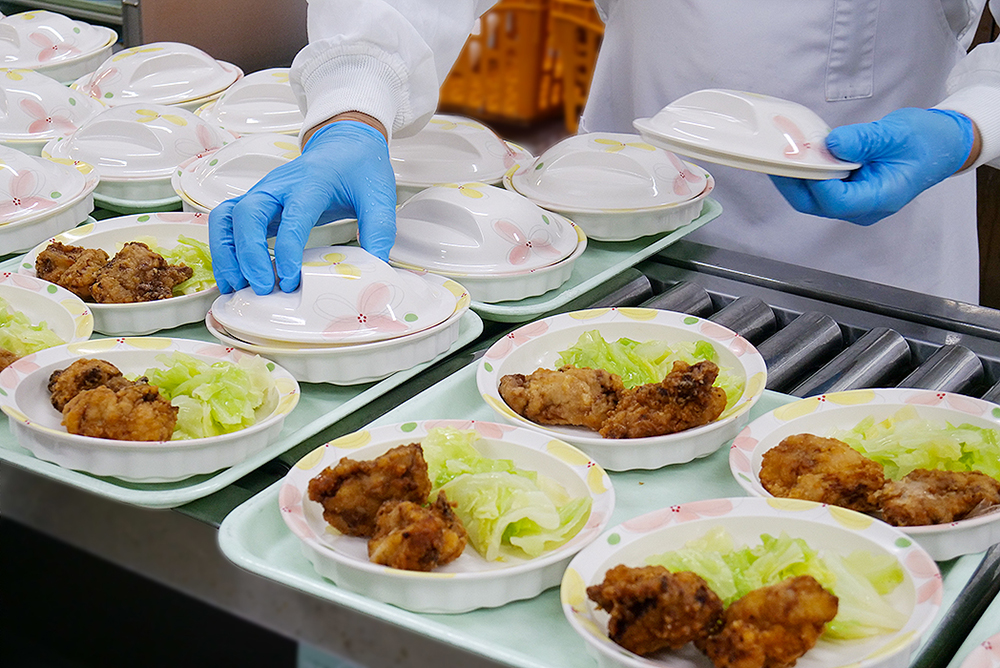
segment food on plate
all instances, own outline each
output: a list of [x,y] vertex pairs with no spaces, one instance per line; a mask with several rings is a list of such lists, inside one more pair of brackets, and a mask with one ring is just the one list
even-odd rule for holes
[[403,570],[429,571],[451,562],[461,555],[468,541],[468,534],[457,516],[444,491],[440,491],[434,502],[426,506],[410,501],[382,503],[375,518],[375,530],[368,544],[369,558],[372,562]]
[[50,393],[50,401],[55,409],[62,412],[67,403],[81,392],[93,389],[102,386],[106,386],[114,392],[132,384],[115,365],[103,360],[85,358],[81,358],[76,360],[66,368],[53,371],[50,375],[47,388]]
[[625,390],[621,395],[618,403],[600,427],[600,435],[605,438],[639,438],[679,432],[706,424],[718,418],[725,409],[727,401],[725,392],[720,388],[712,386],[720,369],[711,361],[703,361],[692,365],[680,360],[673,362],[673,368],[660,383],[652,383]]
[[703,361],[690,365],[681,360],[675,360],[670,372],[658,382],[626,388],[618,375],[602,369],[582,368],[565,365],[554,371],[541,368],[529,375],[511,374],[502,377],[498,389],[501,396],[511,409],[526,418],[540,424],[581,426],[596,430],[605,438],[640,438],[674,433],[706,424],[718,418],[724,410],[727,402],[726,393],[713,385],[720,369],[713,362]]
[[146,244],[151,250],[160,255],[171,265],[183,265],[192,269],[192,276],[173,288],[173,296],[189,294],[202,291],[214,286],[215,282],[210,251],[208,244],[199,240],[179,234],[177,245],[169,249],[158,246],[155,237],[141,237],[135,240]]
[[171,297],[179,290],[183,293],[184,285],[194,276],[195,270],[185,264],[171,264],[144,243],[136,241],[126,243],[110,260],[106,251],[67,245],[54,241],[37,255],[35,265],[36,276],[70,290],[86,301],[101,303],[132,303],[154,301]]
[[873,493],[881,489],[885,483],[882,466],[865,457],[842,441],[808,434],[796,434],[786,438],[777,446],[763,453],[760,474],[761,484],[774,496],[808,500],[850,508],[862,512],[876,511],[877,505],[872,498]]
[[620,377],[602,369],[578,368],[571,365],[565,365],[556,370],[540,368],[528,375],[514,374],[502,376],[498,389],[501,396],[514,411],[526,418],[538,424],[584,426],[598,431],[610,412],[617,405],[620,395],[624,390]]
[[827,623],[834,619],[838,610],[838,598],[826,591],[816,579],[809,575],[801,575],[750,591],[727,608],[723,616],[721,629],[702,638],[695,639],[696,646],[719,668],[782,668],[794,665],[798,659],[815,646]]
[[895,526],[913,526],[950,523],[968,516],[975,511],[1000,504],[1000,481],[977,471],[951,471],[915,469],[898,481],[889,481],[873,495],[883,520]]
[[62,339],[51,330],[44,321],[33,325],[25,314],[11,307],[8,301],[0,297],[0,371],[21,357],[47,348],[65,343]]
[[707,636],[717,630],[722,620],[724,608],[722,601],[709,587],[703,578],[689,571],[672,572],[661,566],[630,567],[619,564],[606,572],[603,582],[586,588],[587,596],[610,615],[608,625],[609,637],[623,647],[637,654],[648,655],[666,648],[678,650],[688,643]]
[[341,533],[352,536],[371,537],[376,531],[376,518],[382,504],[387,501],[408,501],[421,505],[426,502],[431,491],[426,462],[419,444],[399,445],[373,460],[359,461],[344,457],[336,465],[326,468],[308,483],[308,497],[322,505],[324,519]]

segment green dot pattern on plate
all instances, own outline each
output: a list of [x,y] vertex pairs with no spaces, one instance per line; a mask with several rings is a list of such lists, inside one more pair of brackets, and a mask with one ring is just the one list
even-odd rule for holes
[[539,170],[543,168],[544,164],[545,163],[538,163],[538,165],[536,165],[535,170]]
[[22,267],[26,269],[30,269],[33,268],[33,265],[29,263],[26,262],[22,264]]
[[417,426],[417,422],[408,422],[401,425],[400,429],[405,433],[411,432],[415,430]]
[[57,286],[53,285],[48,285],[46,289],[49,294],[53,294],[56,293],[57,289],[58,289]]
[[143,215],[137,218],[137,222],[146,222],[150,220],[150,216],[148,215]]
[[992,411],[992,415],[995,417],[1000,418],[1000,408],[994,408]]
[[104,94],[104,97],[109,99],[113,97],[113,93],[112,92],[108,92]]
[[685,317],[683,321],[685,323],[683,324],[691,325],[696,324],[699,320],[698,318],[694,317]]
[[542,219],[543,221],[546,225],[550,224],[550,221],[548,217],[544,215],[542,215]]
[[62,193],[58,191],[53,191],[49,196],[53,199],[57,199],[61,197]]
[[487,362],[488,363],[484,363],[484,367],[487,372],[493,372],[493,368],[491,364]]
[[218,162],[218,159],[214,159],[209,162],[210,167],[211,166],[215,166]]
[[68,101],[71,106],[75,106],[77,103],[77,102],[76,98],[71,97]]
[[275,364],[273,363],[269,363],[266,365],[269,371],[273,372],[275,368]]
[[408,313],[404,315],[404,321],[412,323],[418,320],[418,316],[416,314],[412,313]]
[[79,34],[81,31],[82,30],[78,27],[74,27],[73,30],[74,33]]
[[7,392],[1,388],[0,389],[0,396],[8,396]]
[[908,547],[912,545],[912,541],[905,537],[900,537],[895,540],[895,546],[902,548]]
[[621,536],[617,533],[613,533],[608,536],[607,542],[611,545],[617,545],[621,540]]

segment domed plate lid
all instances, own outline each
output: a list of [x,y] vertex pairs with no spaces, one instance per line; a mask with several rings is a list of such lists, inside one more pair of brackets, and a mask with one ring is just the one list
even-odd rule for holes
[[288,68],[273,68],[250,73],[225,90],[219,98],[199,108],[195,113],[206,120],[239,134],[270,133],[297,134],[301,128],[304,118],[290,85]]
[[234,65],[216,60],[197,47],[175,42],[157,42],[123,50],[111,56],[95,71],[75,81],[72,87],[110,106],[132,103],[179,104],[214,94],[225,89],[242,77],[242,71]]
[[569,137],[561,141],[533,161],[515,171],[510,178],[512,187],[519,193],[544,206],[549,205],[560,210],[636,210],[676,205],[698,196],[706,188],[707,180],[702,169],[693,169],[674,154],[650,144],[637,135],[618,133],[589,133]]
[[0,21],[0,65],[14,68],[37,69],[74,61],[88,56],[114,43],[118,36],[112,29],[75,20],[61,14],[41,10],[24,12],[4,17]]
[[136,181],[169,178],[179,164],[192,157],[205,154],[220,148],[235,137],[220,128],[207,123],[190,112],[173,107],[162,105],[131,104],[107,108],[66,139],[57,139],[47,143],[42,153],[53,157],[87,162],[96,166],[103,181]]
[[30,221],[47,217],[68,206],[93,190],[98,182],[95,178],[89,178],[73,166],[29,155],[15,149],[0,146],[0,225]]
[[397,183],[414,186],[428,186],[442,183],[476,181],[487,183],[498,183],[508,169],[519,163],[524,164],[532,158],[527,153],[508,144],[492,130],[477,121],[459,116],[435,115],[426,126],[413,136],[401,138],[394,137],[390,146],[390,156]]
[[0,141],[37,141],[41,143],[57,137],[69,135],[106,107],[102,104],[68,88],[59,82],[43,74],[27,69],[0,69]]
[[423,330],[446,320],[455,310],[458,298],[438,281],[427,279],[424,275],[392,267],[358,247],[334,246],[305,250],[300,288],[291,293],[277,291],[261,296],[246,288],[218,298],[210,309],[217,321],[231,333],[248,342],[263,345],[294,342],[335,345],[360,343],[395,338]]
[[469,275],[504,275],[529,272],[555,263],[571,255],[577,247],[579,239],[572,224],[560,215],[544,210],[523,196],[505,189],[479,183],[462,183],[430,187],[407,200],[397,210],[397,238],[390,254],[390,261],[439,273]]

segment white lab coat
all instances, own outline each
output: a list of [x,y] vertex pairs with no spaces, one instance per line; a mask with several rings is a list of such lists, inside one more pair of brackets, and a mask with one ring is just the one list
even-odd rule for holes
[[[587,131],[631,132],[633,118],[652,115],[671,101],[693,90],[711,87],[733,88],[781,96],[807,105],[832,125],[875,120],[902,106],[953,108],[972,117],[984,137],[980,164],[1000,157],[1000,44],[985,44],[963,57],[987,0],[757,0],[596,0],[607,28],[582,126]],[[697,240],[726,248],[974,303],[979,301],[974,172],[958,175],[924,192],[900,212],[870,227],[795,213],[762,174],[706,165],[715,177],[724,214],[694,235]],[[435,110],[437,87],[453,63],[476,16],[490,6],[492,1],[390,0],[310,0],[310,42],[293,63],[293,83],[306,109],[306,128],[346,109],[364,111],[379,119],[393,133],[416,131]]]

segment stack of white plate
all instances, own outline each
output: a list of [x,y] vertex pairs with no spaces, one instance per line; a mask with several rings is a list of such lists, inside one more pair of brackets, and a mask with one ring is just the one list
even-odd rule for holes
[[431,272],[459,280],[467,287],[475,300],[485,302],[517,300],[544,293],[560,286],[570,278],[575,261],[585,250],[588,238],[574,223],[560,215],[544,210],[516,193],[486,184],[473,182],[430,187],[413,196],[397,209],[397,238],[390,254],[390,261],[400,267]]
[[297,135],[301,128],[304,118],[290,84],[288,68],[271,68],[251,73],[233,84],[215,100],[205,103],[194,112],[206,120],[239,134],[275,133]]
[[205,322],[210,332],[224,344],[262,355],[283,365],[300,381],[333,383],[343,385],[373,381],[430,360],[449,348],[458,337],[460,320],[471,302],[465,289],[454,281],[431,274],[395,269],[357,246],[330,246],[305,251],[300,287],[292,293],[277,292],[257,296],[250,287],[217,298]]
[[4,17],[0,21],[0,65],[10,68],[35,70],[63,83],[68,83],[95,70],[111,53],[117,38],[115,31],[109,28],[91,25],[53,12],[34,10]]
[[198,48],[186,44],[173,42],[157,42],[123,50],[108,58],[94,71],[76,80],[70,86],[109,106],[134,103],[173,105],[191,111],[218,97],[229,87],[243,76],[242,70],[233,64],[217,60]]

